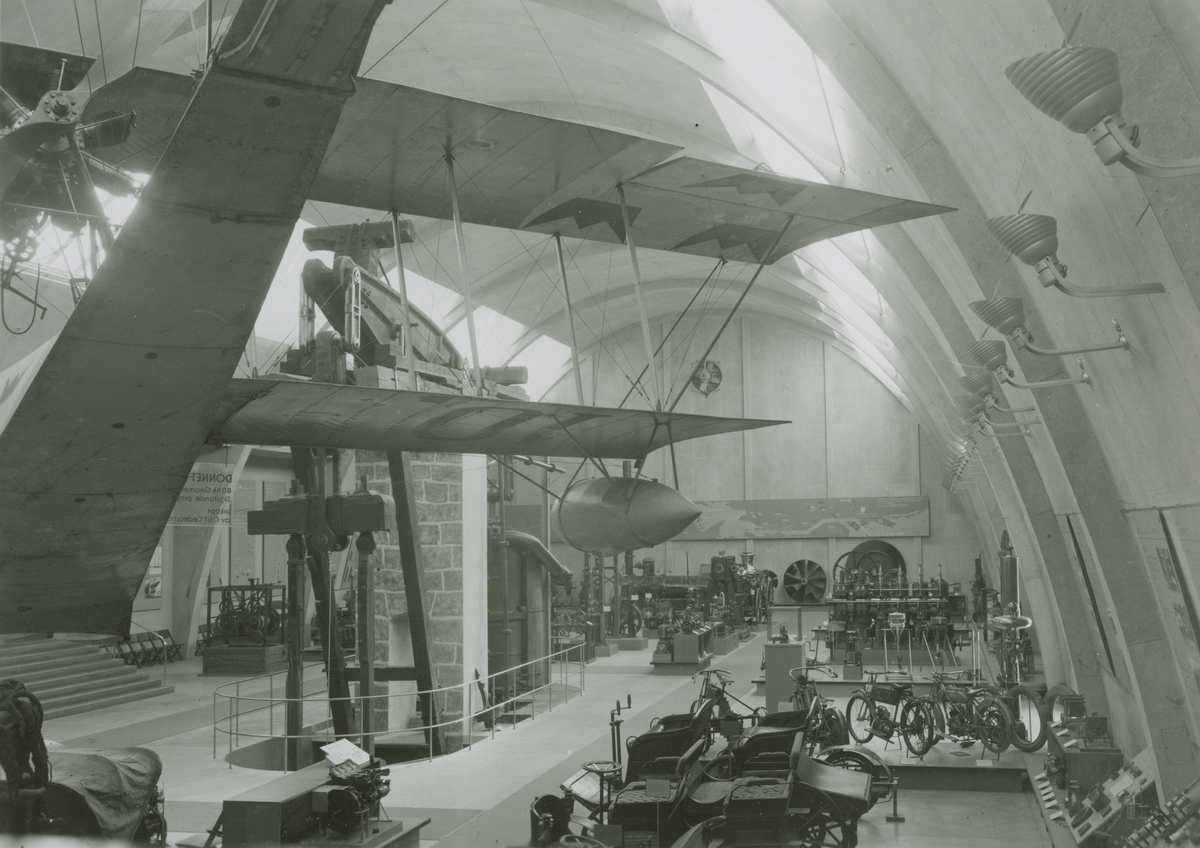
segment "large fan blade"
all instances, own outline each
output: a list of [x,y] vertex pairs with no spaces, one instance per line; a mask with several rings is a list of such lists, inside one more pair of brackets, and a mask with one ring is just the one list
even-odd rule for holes
[[823,568],[816,562],[809,560],[799,560],[789,565],[784,575],[784,590],[788,597],[797,603],[815,604],[823,601],[827,584],[827,577]]

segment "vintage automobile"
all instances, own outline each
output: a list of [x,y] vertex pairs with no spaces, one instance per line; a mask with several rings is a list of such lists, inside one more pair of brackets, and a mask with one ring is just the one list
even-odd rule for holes
[[167,833],[163,795],[159,787],[162,765],[157,753],[144,748],[126,748],[96,751],[79,751],[51,748],[48,752],[52,778],[44,788],[19,788],[16,802],[6,801],[11,797],[7,785],[0,783],[0,833],[20,833],[102,839],[164,846]]
[[[882,787],[871,769],[852,763],[825,763],[811,756],[803,727],[796,729],[788,754],[754,757],[736,777],[717,776],[712,767],[715,761],[702,759],[710,743],[703,729],[712,713],[699,709],[690,722],[671,730],[656,730],[635,739],[655,739],[654,757],[640,756],[624,776],[618,762],[591,762],[563,785],[564,796],[543,795],[534,801],[530,811],[532,844],[581,848],[622,844],[742,846],[820,846],[851,848],[857,844],[857,820],[879,800]],[[683,753],[665,753],[667,738],[677,747],[691,739]],[[574,815],[576,803],[589,812],[586,816]],[[631,752],[647,743],[633,743]]]

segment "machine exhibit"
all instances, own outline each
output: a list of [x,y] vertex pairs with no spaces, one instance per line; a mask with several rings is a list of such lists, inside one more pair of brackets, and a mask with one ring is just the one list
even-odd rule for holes
[[852,848],[901,844],[1106,848],[1200,846],[1200,455],[1190,434],[1200,430],[1200,237],[1200,20],[1200,6],[1161,0],[888,3],[883,0],[594,0],[3,0],[0,24],[0,845],[658,848]]

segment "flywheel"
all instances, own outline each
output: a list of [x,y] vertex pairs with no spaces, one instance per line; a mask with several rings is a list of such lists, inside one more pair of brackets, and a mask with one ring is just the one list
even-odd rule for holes
[[784,573],[783,582],[784,592],[793,602],[803,604],[816,604],[824,602],[827,584],[827,576],[822,566],[812,560],[802,559],[789,565]]

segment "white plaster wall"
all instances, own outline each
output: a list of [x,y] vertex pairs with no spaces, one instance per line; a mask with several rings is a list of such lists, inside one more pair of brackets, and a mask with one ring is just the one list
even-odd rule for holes
[[[486,678],[488,666],[487,615],[487,457],[482,455],[463,455],[462,501],[463,571],[462,605],[463,609],[463,684],[470,690],[476,669]],[[452,681],[442,681],[442,685],[451,685]],[[473,705],[478,708],[477,698]]]

